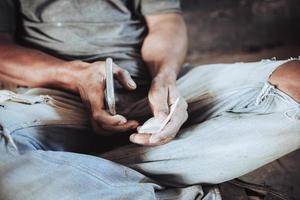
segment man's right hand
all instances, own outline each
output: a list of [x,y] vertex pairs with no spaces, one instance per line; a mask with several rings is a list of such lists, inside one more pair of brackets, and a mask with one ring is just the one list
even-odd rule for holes
[[[108,131],[115,132],[124,132],[132,129],[136,129],[139,125],[137,121],[133,120],[128,120],[123,116],[117,114],[113,116],[106,111],[105,108],[104,98],[105,82],[106,77],[105,74],[105,62],[100,61],[92,63],[86,63],[79,61],[73,61],[74,67],[70,69],[73,76],[73,86],[75,91],[80,94],[82,100],[90,109],[93,122],[93,125],[97,127],[96,129],[104,130],[104,132]],[[136,89],[136,84],[131,77],[128,71],[125,70],[114,64],[113,69],[114,78],[118,80],[123,87],[129,90],[133,90]]]
[[[11,34],[0,34],[0,79],[4,81],[10,82],[18,85],[32,87],[42,87],[68,90],[79,93],[84,103],[89,107],[94,121],[95,121],[99,128],[112,132],[121,132],[136,128],[138,125],[138,121],[128,120],[124,116],[117,115],[113,116],[106,112],[104,106],[105,72],[105,62],[100,62],[88,63],[80,61],[65,61],[54,57],[37,50],[21,46],[15,43],[14,38]],[[123,69],[115,65],[113,68],[114,76],[124,87],[130,90],[134,90],[136,86],[129,73]]]

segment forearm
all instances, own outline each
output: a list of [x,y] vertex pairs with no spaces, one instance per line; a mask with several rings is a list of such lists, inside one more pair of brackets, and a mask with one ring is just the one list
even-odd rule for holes
[[70,71],[70,69],[74,63],[61,60],[34,49],[27,48],[14,44],[13,41],[8,38],[7,37],[5,41],[2,37],[0,44],[0,79],[5,81],[12,82],[19,85],[33,87],[47,87],[64,89],[69,90],[74,90],[72,83],[72,77]]
[[170,81],[175,82],[178,74],[184,61],[186,55],[187,47],[187,36],[185,24],[181,16],[177,14],[165,14],[162,18],[155,16],[148,18],[147,23],[149,30],[148,36],[145,39],[142,48],[142,55],[143,59],[146,63],[153,78],[162,76],[163,77]]

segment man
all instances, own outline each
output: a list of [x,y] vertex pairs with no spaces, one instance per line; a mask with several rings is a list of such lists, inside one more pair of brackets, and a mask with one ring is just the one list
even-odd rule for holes
[[[2,103],[0,109],[1,139],[0,174],[0,199],[185,199],[194,199],[203,195],[200,183],[219,183],[240,176],[299,148],[300,143],[299,128],[299,95],[300,65],[298,60],[277,61],[269,60],[252,63],[220,64],[195,67],[185,73],[181,69],[187,49],[187,38],[185,25],[181,16],[179,2],[175,0],[138,0],[132,1],[110,0],[73,1],[69,0],[42,0],[34,2],[22,0],[10,1],[1,1],[0,20],[1,39],[0,46],[0,74],[1,80],[32,88],[21,94],[2,91]],[[117,100],[117,115],[112,116],[106,110],[104,101],[105,79],[104,59],[111,56],[116,64],[113,69],[115,78],[119,83],[116,90]],[[158,133],[137,133],[136,129],[151,117],[158,123],[162,122],[170,112],[170,106],[179,98],[179,103],[166,127]],[[102,143],[107,140],[103,135],[113,135],[119,132],[129,132],[131,144],[103,153]],[[211,190],[208,195],[219,197],[218,190]],[[166,189],[172,186],[178,189]],[[117,139],[111,143],[118,143]]]

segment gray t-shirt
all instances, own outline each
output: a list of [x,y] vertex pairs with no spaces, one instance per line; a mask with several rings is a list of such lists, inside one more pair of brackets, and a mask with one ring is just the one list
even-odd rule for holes
[[0,0],[0,32],[9,32],[16,33],[18,40],[23,44],[43,51],[60,58],[67,60],[79,59],[90,62],[99,60],[103,60],[108,56],[112,57],[117,64],[126,69],[135,77],[140,78],[148,78],[147,70],[141,58],[140,49],[143,41],[147,33],[147,29],[143,16],[163,13],[180,12],[180,5],[179,0],[54,0],[40,0],[36,1],[30,0]]

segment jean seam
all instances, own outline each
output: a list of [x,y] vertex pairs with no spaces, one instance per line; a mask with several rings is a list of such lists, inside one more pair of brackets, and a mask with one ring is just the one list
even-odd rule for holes
[[[289,120],[298,121],[300,120],[300,118],[296,116],[299,115],[300,111],[299,112],[299,107],[297,108],[293,108],[284,112],[284,114]],[[290,113],[293,112],[293,114],[291,115],[288,114]]]

